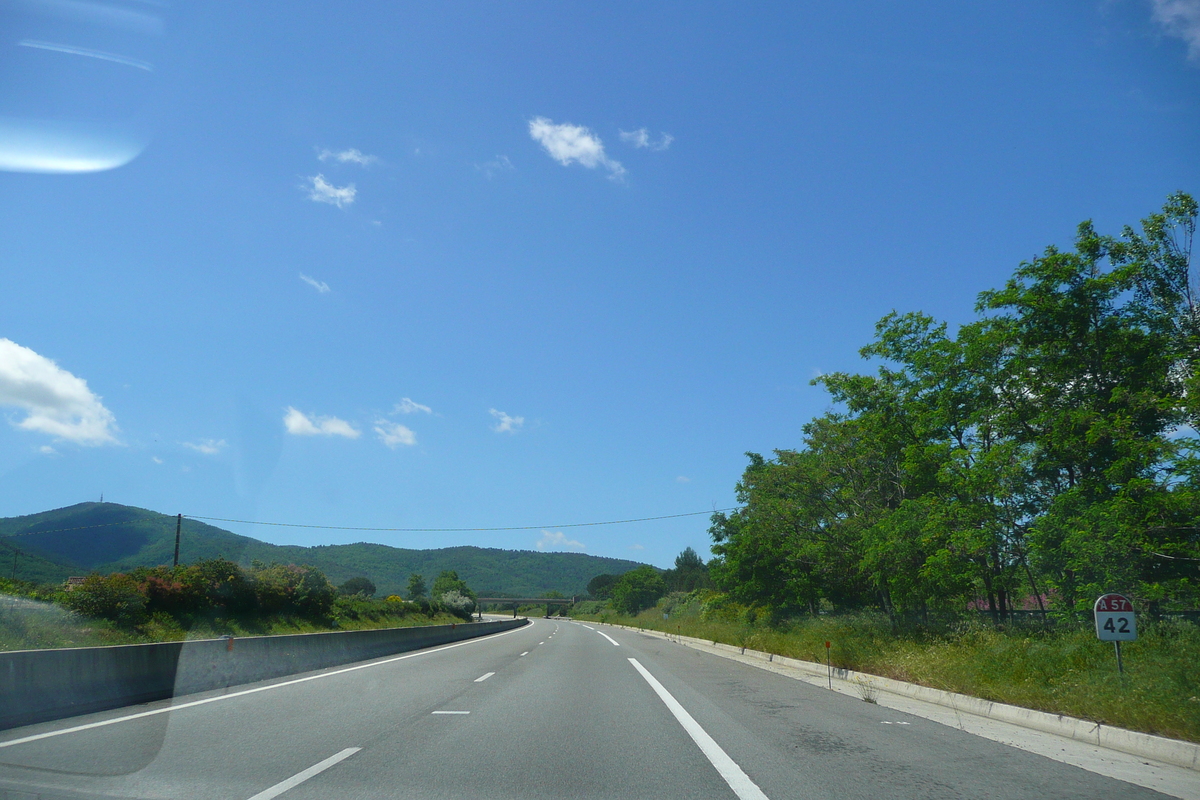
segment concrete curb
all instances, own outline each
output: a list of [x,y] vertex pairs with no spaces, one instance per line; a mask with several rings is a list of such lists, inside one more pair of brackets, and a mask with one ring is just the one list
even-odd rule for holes
[[1183,768],[1200,771],[1200,745],[1101,724],[1097,722],[1043,712],[854,671],[834,668],[831,682],[825,665],[776,655],[760,651],[647,629],[600,623],[661,638],[737,660],[756,666],[755,661],[786,667],[801,673],[797,678],[824,687],[831,683],[835,691],[860,697],[885,693],[949,708],[955,711],[1011,724]]

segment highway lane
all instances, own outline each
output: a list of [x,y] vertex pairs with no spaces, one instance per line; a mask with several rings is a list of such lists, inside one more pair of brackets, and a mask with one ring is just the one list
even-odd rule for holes
[[174,710],[78,731],[78,726],[168,708],[160,703],[0,733],[0,787],[42,787],[44,796],[167,798],[520,798],[848,798],[1149,798],[1163,795],[777,675],[629,631],[540,618],[508,634],[217,693],[178,698]]

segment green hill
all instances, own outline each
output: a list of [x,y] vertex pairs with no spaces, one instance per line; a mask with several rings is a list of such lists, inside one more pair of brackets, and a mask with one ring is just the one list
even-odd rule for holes
[[[404,549],[369,543],[309,547],[273,545],[194,520],[183,518],[180,559],[183,563],[222,556],[246,565],[253,561],[305,564],[319,568],[337,585],[354,576],[370,577],[381,595],[402,593],[412,572],[421,573],[429,583],[442,570],[453,569],[477,592],[484,595],[537,596],[552,590],[569,596],[584,593],[588,580],[601,573],[621,574],[638,566],[638,562],[573,553],[547,553],[466,546],[427,550]],[[0,573],[8,577],[16,549],[18,579],[47,583],[63,581],[67,576],[172,563],[177,518],[148,510],[111,503],[90,502],[21,517],[0,518]]]

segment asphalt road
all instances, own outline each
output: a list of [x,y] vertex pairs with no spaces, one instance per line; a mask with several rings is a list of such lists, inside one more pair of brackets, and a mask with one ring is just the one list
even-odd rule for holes
[[1136,800],[1164,795],[788,678],[634,632],[557,620],[539,620],[509,633],[301,676],[22,728],[0,733],[0,797],[82,798],[86,797],[293,800],[375,798],[689,798],[872,798],[1072,798]]

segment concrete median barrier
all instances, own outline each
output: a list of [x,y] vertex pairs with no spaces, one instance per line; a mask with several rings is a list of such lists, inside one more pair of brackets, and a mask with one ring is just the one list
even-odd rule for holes
[[119,646],[0,652],[0,730],[24,725],[306,672],[469,639],[526,625],[525,619],[452,625],[220,639]]

